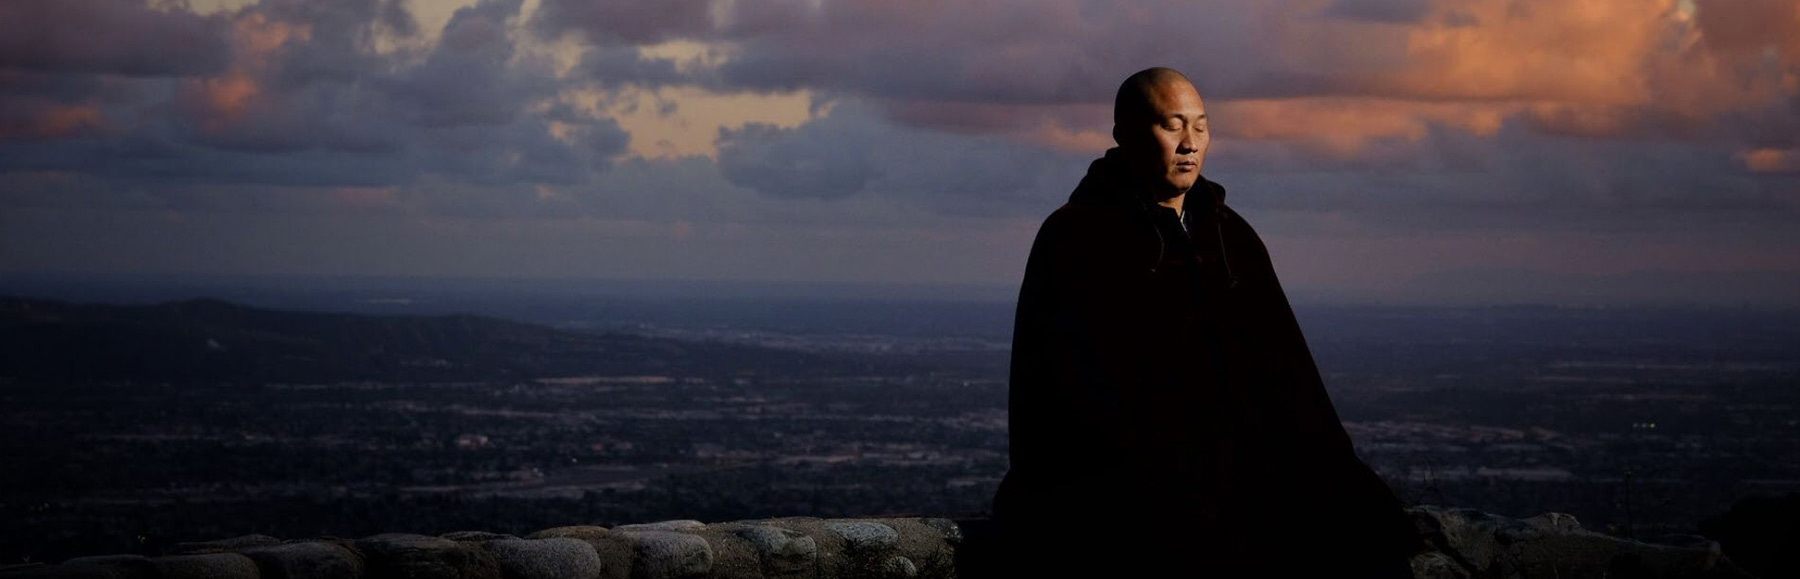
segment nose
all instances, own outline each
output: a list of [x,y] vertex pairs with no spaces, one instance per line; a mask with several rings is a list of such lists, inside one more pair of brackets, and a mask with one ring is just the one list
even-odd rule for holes
[[1182,137],[1178,143],[1178,147],[1177,152],[1181,154],[1187,154],[1197,151],[1196,146],[1197,138],[1193,130],[1183,130]]

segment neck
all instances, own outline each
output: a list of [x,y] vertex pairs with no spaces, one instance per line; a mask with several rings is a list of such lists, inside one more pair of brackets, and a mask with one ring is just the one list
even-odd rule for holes
[[1183,212],[1184,200],[1186,192],[1182,192],[1159,202],[1160,205],[1174,209],[1179,218]]
[[1139,177],[1129,180],[1130,186],[1137,191],[1140,198],[1175,210],[1178,216],[1183,212],[1184,200],[1187,191],[1170,189],[1166,184],[1156,180]]

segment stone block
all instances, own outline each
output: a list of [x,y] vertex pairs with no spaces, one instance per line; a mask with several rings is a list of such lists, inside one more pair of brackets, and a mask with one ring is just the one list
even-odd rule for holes
[[702,537],[689,533],[670,531],[654,530],[650,531],[619,533],[631,537],[635,547],[635,557],[631,576],[636,579],[674,579],[706,576],[711,571],[714,555],[710,544]]
[[746,543],[757,558],[762,574],[769,577],[810,577],[817,570],[818,548],[815,539],[801,532],[765,524],[742,524],[729,529],[730,535]]
[[[748,541],[733,534],[738,528],[754,523],[740,522],[708,524],[704,529],[687,533],[705,540],[712,552],[712,563],[706,576],[710,579],[766,579],[759,557],[754,546]],[[787,576],[783,579],[797,579],[802,576]]]
[[86,577],[116,579],[156,579],[157,571],[146,556],[132,554],[117,554],[74,558],[63,562],[60,567],[64,572],[77,573],[79,577]]
[[900,536],[891,526],[878,522],[855,520],[836,520],[825,523],[824,528],[840,537],[844,542],[845,547],[852,555],[884,552],[898,547]]
[[352,579],[363,576],[364,564],[361,557],[342,546],[327,541],[303,541],[246,549],[240,552],[255,561],[263,579]]
[[567,537],[555,537],[540,539],[502,539],[483,542],[481,546],[491,553],[506,579],[596,579],[602,576],[603,564],[596,551],[589,542]]
[[[1690,539],[1675,545],[1654,544],[1628,540],[1582,529],[1574,517],[1559,513],[1548,513],[1521,520],[1465,509],[1445,509],[1434,507],[1416,507],[1411,510],[1438,550],[1438,556],[1474,577],[1581,579],[1616,579],[1620,577],[1741,577],[1735,566],[1725,565],[1717,545],[1709,541]],[[1424,576],[1420,571],[1421,559],[1414,557],[1415,575]]]
[[204,553],[158,557],[150,560],[164,579],[258,579],[261,575],[254,561],[241,553]]
[[476,547],[444,538],[412,534],[389,533],[369,537],[355,541],[354,546],[363,556],[366,571],[370,577],[395,577],[413,579],[501,579],[500,568],[492,556]]
[[602,578],[607,579],[630,579],[636,556],[636,545],[629,535],[624,533],[614,533],[603,527],[582,525],[558,527],[543,530],[527,535],[527,539],[570,538],[583,541],[593,547],[602,564]]

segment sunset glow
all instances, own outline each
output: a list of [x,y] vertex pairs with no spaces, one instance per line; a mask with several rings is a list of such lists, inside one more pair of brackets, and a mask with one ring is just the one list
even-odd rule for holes
[[[1454,299],[1464,285],[1420,286],[1449,272],[1510,271],[1549,275],[1800,275],[1800,2],[1786,0],[1283,0],[1274,2],[749,0],[194,0],[28,0],[0,5],[0,272],[148,272],[721,279],[1016,285],[1037,223],[1065,200],[1089,162],[1111,144],[1111,94],[1129,73],[1157,64],[1184,70],[1204,94],[1215,137],[1205,171],[1265,236],[1288,286],[1323,299]],[[341,240],[378,234],[405,251],[357,252]]]

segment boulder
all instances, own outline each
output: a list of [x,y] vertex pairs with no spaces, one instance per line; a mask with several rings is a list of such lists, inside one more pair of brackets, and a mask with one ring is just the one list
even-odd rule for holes
[[1749,577],[1723,559],[1717,543],[1693,535],[1671,539],[1671,544],[1657,544],[1623,539],[1583,529],[1573,516],[1552,512],[1520,520],[1467,509],[1448,509],[1432,506],[1413,507],[1411,511],[1419,527],[1439,556],[1413,559],[1415,575],[1438,577],[1585,579],[1704,577],[1719,579]]
[[602,576],[603,563],[592,545],[579,539],[562,537],[539,539],[501,539],[483,542],[481,546],[491,553],[506,579],[597,579]]
[[196,554],[165,556],[152,559],[152,563],[164,579],[258,579],[261,575],[254,561],[243,555],[236,553],[201,553]]
[[816,569],[818,554],[817,544],[814,539],[798,531],[762,524],[744,524],[733,527],[728,533],[748,544],[757,558],[762,573],[769,577],[799,577],[810,576]]
[[566,538],[580,540],[589,544],[595,551],[601,562],[602,574],[603,579],[628,579],[632,574],[637,546],[627,533],[615,533],[603,527],[586,525],[578,525],[546,529],[527,535],[527,539]]
[[838,535],[842,539],[847,550],[854,554],[876,553],[888,551],[898,546],[901,535],[890,526],[879,522],[852,520],[827,521],[824,528]]
[[356,541],[353,546],[363,554],[367,573],[373,577],[401,577],[415,579],[501,579],[500,568],[491,556],[478,548],[444,538],[410,534],[391,533],[372,536]]
[[689,533],[670,531],[644,531],[626,533],[634,542],[636,555],[631,576],[636,579],[672,579],[696,577],[703,577],[711,571],[714,556],[711,547],[704,538]]
[[303,541],[245,549],[239,552],[255,561],[263,579],[351,579],[363,576],[364,565],[361,557],[342,546],[324,541]]

